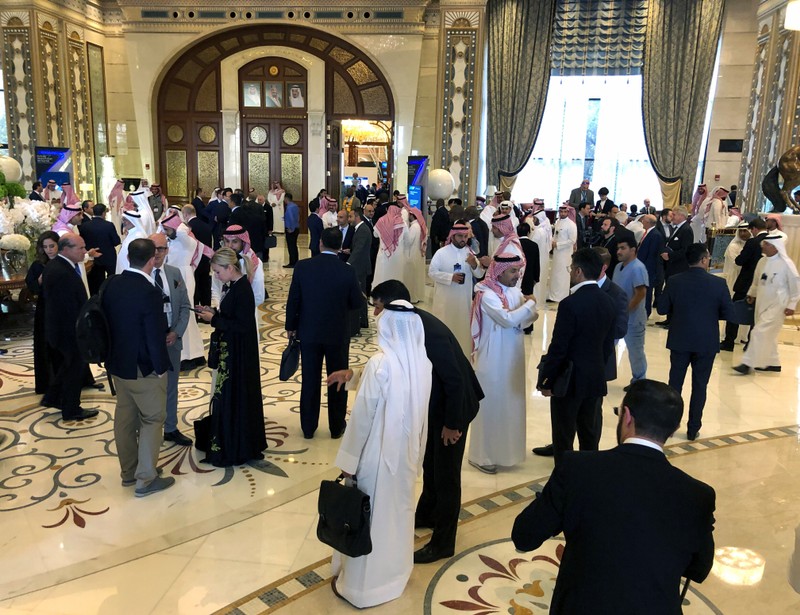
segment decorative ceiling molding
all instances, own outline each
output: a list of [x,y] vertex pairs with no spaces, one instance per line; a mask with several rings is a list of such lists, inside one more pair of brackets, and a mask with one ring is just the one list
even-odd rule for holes
[[6,11],[0,14],[0,24],[4,27],[9,27],[9,22],[13,19],[17,19],[22,22],[22,26],[29,27],[30,25],[30,13],[27,11]]
[[462,28],[466,27],[471,28],[478,28],[480,23],[480,13],[477,11],[449,11],[445,11],[444,19],[445,27],[450,28]]

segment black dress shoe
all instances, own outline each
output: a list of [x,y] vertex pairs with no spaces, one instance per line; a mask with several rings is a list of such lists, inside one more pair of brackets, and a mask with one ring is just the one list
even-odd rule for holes
[[192,360],[182,360],[180,364],[180,371],[186,371],[190,370],[194,368],[194,361]]
[[767,366],[767,367],[760,368],[762,367],[756,367],[755,369],[756,371],[771,372],[781,372],[781,366]]
[[554,453],[553,444],[549,444],[547,445],[533,448],[532,453],[538,456],[549,457],[553,457]]
[[79,420],[83,420],[97,416],[99,414],[98,410],[79,408],[77,412],[66,415],[62,415],[63,420],[68,421]]
[[294,265],[292,264],[286,264],[288,265],[284,265],[283,268],[292,269],[294,268]]
[[40,404],[45,407],[54,408],[60,409],[60,404],[54,400],[47,398],[47,396],[44,396],[41,400]]
[[454,554],[454,551],[446,552],[433,549],[429,544],[414,552],[414,564],[422,564],[431,563],[443,559],[451,558]]
[[303,436],[305,440],[310,440],[314,438],[314,436],[313,432],[311,433],[306,433],[304,432]]
[[194,360],[194,367],[202,367],[206,365],[207,363],[205,357],[199,357],[195,359]]
[[666,328],[668,328],[670,324],[671,323],[667,320],[663,320],[655,323],[656,326],[660,326]]
[[720,345],[720,351],[727,351],[732,352],[734,349],[734,343],[725,342],[721,342]]
[[331,438],[335,440],[341,438],[345,432],[346,428],[346,424],[340,431],[334,434],[334,433],[331,434]]
[[186,436],[176,429],[176,430],[169,432],[165,432],[163,437],[164,441],[170,441],[175,443],[181,446],[191,446],[193,442],[190,438]]
[[697,439],[699,431],[688,430],[687,433],[687,437],[689,441],[694,441]]
[[741,374],[746,375],[752,374],[753,371],[752,368],[744,364],[739,364],[741,365],[735,366],[732,368],[737,372]]
[[93,382],[93,383],[83,386],[82,388],[90,388],[95,389],[101,391],[105,390],[105,385],[102,383],[97,382]]

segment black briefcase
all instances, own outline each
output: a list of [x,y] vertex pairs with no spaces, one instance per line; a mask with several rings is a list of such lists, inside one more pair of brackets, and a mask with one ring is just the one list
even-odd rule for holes
[[539,371],[537,382],[537,389],[548,388],[550,389],[553,397],[565,397],[568,392],[573,370],[573,361],[567,361],[564,365],[560,373],[556,375],[550,387],[543,387],[542,382],[541,367],[546,355],[543,355],[537,368]]
[[279,372],[279,381],[288,381],[296,372],[299,366],[300,356],[300,344],[296,337],[290,339],[289,343],[282,353]]
[[741,325],[754,325],[755,303],[748,303],[745,299],[733,301],[734,314],[732,322]]
[[273,235],[267,235],[264,240],[264,248],[268,249],[277,248],[277,237]]
[[345,475],[341,474],[335,481],[326,480],[321,482],[318,503],[319,519],[317,529],[317,536],[320,541],[347,556],[358,557],[371,553],[372,549],[370,530],[371,509],[369,496],[359,490],[354,477],[352,487],[342,483]]

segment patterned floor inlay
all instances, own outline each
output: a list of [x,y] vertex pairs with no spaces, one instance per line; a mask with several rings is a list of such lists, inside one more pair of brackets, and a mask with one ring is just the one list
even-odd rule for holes
[[[503,545],[497,548],[512,553],[505,561],[506,580],[519,583],[508,590],[519,591],[527,596],[516,600],[522,610],[514,610],[515,606],[503,601],[504,606],[496,606],[490,601],[485,604],[473,602],[470,608],[447,607],[453,611],[462,611],[476,613],[526,613],[547,612],[559,558],[555,556],[559,540],[548,541],[541,549],[514,565],[519,566],[524,561],[530,567],[530,574],[538,574],[547,567],[542,564],[547,559],[535,559],[540,555],[549,559],[550,573],[553,577],[552,581],[537,577],[539,584],[535,590],[526,589],[525,584],[532,584],[529,574],[528,581],[508,570],[508,562],[513,560],[514,549],[506,539],[501,539],[457,555],[438,573],[437,578],[463,557],[475,551],[480,560],[480,549],[488,545]],[[330,556],[312,565],[265,586],[218,611],[216,615],[260,615],[274,612],[316,589],[329,585],[331,580]],[[545,477],[464,503],[460,513],[460,524],[480,519],[519,503],[529,501],[542,490],[549,477]],[[716,451],[733,446],[782,438],[797,437],[800,429],[795,425],[772,429],[741,433],[700,440],[686,444],[674,444],[666,447],[665,452],[668,457],[673,458],[699,452]],[[684,613],[720,613],[717,609],[690,585],[689,597],[684,605]],[[431,584],[425,599],[425,613],[430,613],[430,605],[436,601],[434,596],[435,584]],[[419,529],[414,531],[417,546],[423,545],[431,530]],[[534,609],[528,604],[540,591],[544,606]],[[515,596],[503,589],[496,601]],[[459,573],[454,577],[459,587],[465,586],[466,580],[458,579]],[[491,592],[496,596],[498,589],[486,589]],[[484,589],[479,587],[473,593],[481,593]]]
[[[518,553],[508,537],[480,544],[457,555],[446,563],[435,575],[428,586],[424,601],[423,614],[428,615],[434,612],[444,614],[470,613],[484,615],[548,613],[565,543],[560,539],[547,540],[537,551],[529,553]],[[711,602],[691,585],[682,606],[684,615],[709,614],[721,615]]]

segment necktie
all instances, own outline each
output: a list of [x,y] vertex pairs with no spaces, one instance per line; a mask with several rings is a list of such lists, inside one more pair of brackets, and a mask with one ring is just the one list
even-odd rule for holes
[[163,294],[164,289],[163,282],[160,275],[160,268],[155,268],[153,274],[154,272],[154,280],[155,284],[162,292]]
[[82,277],[81,275],[81,271],[79,266],[80,265],[76,263],[74,266],[75,271],[78,276],[78,277]]
[[222,296],[224,297],[230,289],[230,283],[225,283],[227,284],[223,284],[222,289]]

